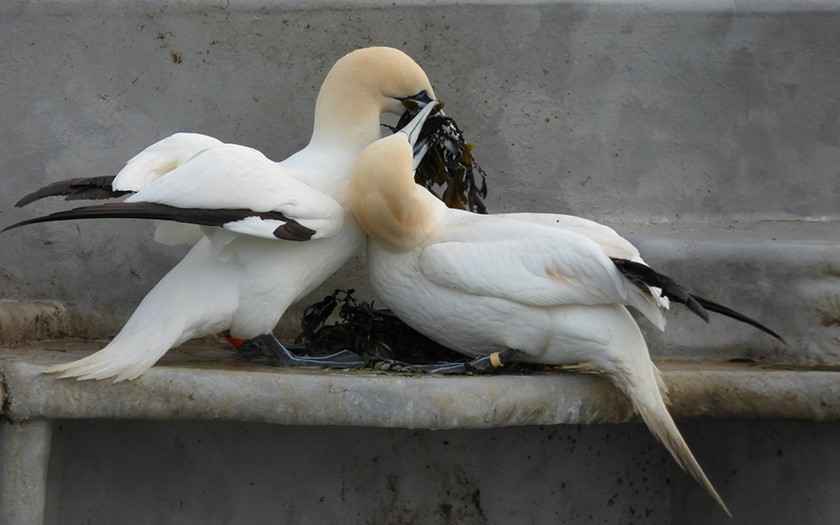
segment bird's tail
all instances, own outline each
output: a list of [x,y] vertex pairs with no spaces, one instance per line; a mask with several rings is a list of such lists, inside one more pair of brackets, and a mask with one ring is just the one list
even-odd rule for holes
[[170,344],[162,344],[152,345],[148,339],[131,341],[125,338],[121,340],[115,338],[106,346],[97,352],[87,357],[68,363],[51,366],[44,373],[58,374],[59,378],[76,378],[80,380],[114,378],[114,382],[135,379],[152,367],[166,352],[169,348]]
[[620,387],[631,400],[635,408],[653,435],[670,453],[683,470],[687,471],[723,509],[731,517],[729,510],[697,462],[668,411],[664,400],[662,388],[664,385],[659,378],[659,371],[646,354],[644,359],[635,358],[633,363],[626,362],[619,372],[611,373]]
[[45,373],[57,374],[62,378],[77,378],[81,380],[114,378],[115,382],[135,379],[152,367],[170,348],[179,344],[185,339],[185,325],[183,315],[172,315],[173,309],[162,306],[161,295],[168,291],[167,287],[158,285],[144,299],[114,339],[105,347],[91,355],[73,362],[52,366],[46,369]]

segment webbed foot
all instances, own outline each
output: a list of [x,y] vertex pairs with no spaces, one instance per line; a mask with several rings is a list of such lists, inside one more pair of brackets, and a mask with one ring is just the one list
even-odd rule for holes
[[[282,343],[272,334],[265,334],[246,340],[237,349],[245,355],[264,355],[274,359],[276,363],[282,366],[320,367],[335,368],[351,368],[364,366],[365,362],[359,355],[349,350],[344,350],[325,356],[314,356],[296,355],[288,347]],[[297,346],[296,350],[304,347]]]

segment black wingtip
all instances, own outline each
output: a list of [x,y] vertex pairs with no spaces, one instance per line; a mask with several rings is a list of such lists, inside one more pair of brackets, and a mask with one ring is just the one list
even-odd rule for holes
[[44,216],[37,217],[19,222],[6,227],[2,230],[0,232],[1,233],[21,227],[33,224],[56,221],[67,220],[82,218],[86,218],[88,217],[77,216],[74,212],[77,210],[68,210]]
[[275,237],[286,240],[301,241],[310,240],[317,232],[276,211],[258,212],[247,209],[223,209],[181,208],[155,203],[136,203],[119,202],[80,207],[26,220],[7,227],[4,231],[32,224],[56,221],[86,219],[152,219],[170,221],[207,226],[223,227],[227,224],[251,217],[280,221],[284,223],[274,231]]
[[26,195],[15,203],[15,207],[22,207],[41,199],[56,196],[62,196],[67,200],[82,200],[86,199],[95,200],[119,197],[131,193],[130,191],[114,190],[112,184],[115,176],[99,176],[101,177],[78,178],[55,182]]
[[788,344],[780,335],[750,317],[724,306],[686,291],[671,278],[655,271],[644,264],[624,259],[613,258],[613,261],[617,268],[630,280],[635,283],[660,288],[663,296],[679,304],[683,304],[707,323],[711,320],[708,312],[717,313],[752,326],[764,332],[785,344]]
[[706,322],[710,321],[710,317],[703,305],[671,278],[652,269],[644,264],[626,259],[612,258],[613,262],[622,274],[632,282],[637,285],[660,288],[662,296],[686,306],[691,311]]
[[709,311],[717,313],[752,326],[762,331],[778,340],[787,346],[787,342],[784,338],[774,331],[755,320],[743,314],[707,299],[694,295],[692,296]]

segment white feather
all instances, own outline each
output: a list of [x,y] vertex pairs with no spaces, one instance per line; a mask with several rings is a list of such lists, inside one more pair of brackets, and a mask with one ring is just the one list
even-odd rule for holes
[[272,232],[283,220],[251,218],[229,222],[226,229],[211,227],[158,231],[160,239],[169,242],[198,241],[181,262],[166,275],[143,300],[118,335],[102,350],[82,360],[52,367],[46,371],[80,379],[134,379],[153,365],[168,349],[191,338],[229,330],[234,337],[249,338],[270,333],[289,305],[306,295],[356,253],[363,243],[363,232],[353,217],[347,201],[348,179],[354,158],[366,145],[380,137],[379,115],[384,112],[402,112],[404,108],[398,97],[410,97],[425,91],[432,99],[435,95],[423,70],[404,53],[390,48],[369,48],[348,54],[329,71],[316,101],[314,131],[307,147],[278,164],[251,148],[227,144],[202,135],[178,134],[152,145],[130,161],[113,183],[114,188],[138,192],[126,201],[158,203],[182,208],[237,209],[279,213],[316,232],[311,241],[301,242],[278,241]]
[[125,167],[119,172],[112,182],[112,187],[116,190],[138,192],[152,182],[165,175],[186,162],[203,150],[223,144],[217,139],[204,135],[192,133],[177,133],[148,147],[127,162]]
[[489,216],[448,209],[413,182],[411,147],[403,136],[379,140],[360,154],[351,177],[351,202],[358,219],[369,235],[367,256],[370,280],[375,293],[404,322],[436,342],[472,357],[512,348],[520,351],[519,360],[549,364],[592,363],[602,368],[631,401],[654,435],[726,511],[725,505],[687,447],[666,408],[664,386],[639,329],[624,305],[634,306],[660,327],[665,323],[660,311],[661,303],[623,276],[609,257],[627,258],[641,262],[637,249],[610,229],[582,219],[559,215],[523,214]]

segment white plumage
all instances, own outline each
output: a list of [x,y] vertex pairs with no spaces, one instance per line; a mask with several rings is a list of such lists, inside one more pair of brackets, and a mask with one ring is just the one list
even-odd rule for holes
[[[316,101],[314,129],[309,145],[284,161],[276,164],[252,148],[227,144],[203,135],[180,133],[154,144],[132,159],[111,183],[114,190],[137,192],[122,203],[83,207],[18,224],[78,218],[139,216],[203,224],[200,230],[195,226],[165,226],[156,236],[165,243],[197,242],[190,252],[147,295],[120,332],[105,348],[86,358],[49,368],[48,372],[81,379],[134,379],[147,370],[170,348],[192,338],[229,330],[232,336],[243,339],[270,334],[287,307],[311,291],[357,252],[363,241],[363,233],[350,212],[347,194],[349,172],[358,153],[368,144],[380,137],[380,116],[383,112],[400,113],[409,99],[422,105],[435,97],[425,72],[402,51],[382,47],[357,50],[338,60],[327,76]],[[23,199],[22,204],[53,193],[47,188]]]
[[[642,262],[636,249],[610,228],[576,217],[542,214],[479,215],[448,208],[426,190],[414,183],[412,172],[412,144],[405,134],[398,133],[371,144],[359,156],[350,179],[351,203],[360,223],[369,235],[367,250],[369,273],[374,291],[394,313],[413,328],[441,344],[469,356],[482,356],[508,349],[518,350],[517,360],[550,364],[591,363],[602,369],[629,398],[654,435],[726,511],[726,507],[692,455],[665,407],[665,385],[649,356],[644,338],[624,305],[634,306],[661,329],[665,325],[660,309],[668,304],[655,289],[632,282],[618,269],[611,257]],[[423,111],[407,129],[422,122]]]

